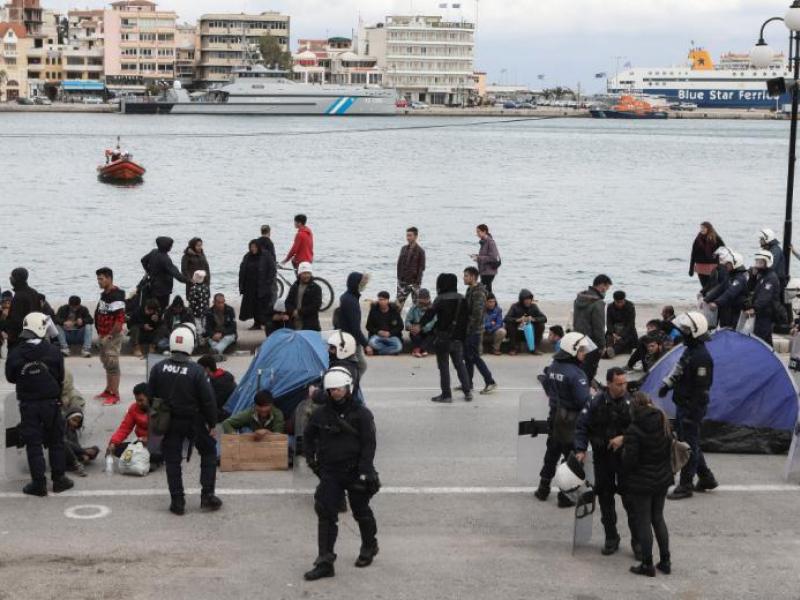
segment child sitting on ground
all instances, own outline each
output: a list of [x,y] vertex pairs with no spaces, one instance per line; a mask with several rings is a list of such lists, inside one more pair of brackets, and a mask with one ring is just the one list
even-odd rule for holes
[[95,459],[99,454],[99,448],[96,446],[85,448],[81,446],[79,436],[83,426],[84,416],[81,408],[74,408],[65,415],[66,419],[65,434],[65,446],[66,464],[67,470],[73,472],[81,477],[87,476],[84,466]]

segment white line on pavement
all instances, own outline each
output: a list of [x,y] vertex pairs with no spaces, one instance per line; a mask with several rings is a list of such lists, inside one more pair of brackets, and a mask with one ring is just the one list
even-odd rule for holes
[[[534,487],[383,487],[380,495],[510,495],[531,494],[537,489]],[[153,489],[123,490],[83,490],[64,492],[57,496],[66,498],[163,496],[169,494],[165,488]],[[304,488],[258,488],[240,489],[217,489],[219,496],[269,496],[310,495],[314,493],[314,489]],[[767,492],[800,492],[800,485],[784,484],[755,484],[753,485],[722,485],[709,495],[718,492],[760,493]],[[28,497],[19,492],[0,493],[0,499],[17,499]],[[196,495],[200,492],[199,488],[186,489],[187,494]]]

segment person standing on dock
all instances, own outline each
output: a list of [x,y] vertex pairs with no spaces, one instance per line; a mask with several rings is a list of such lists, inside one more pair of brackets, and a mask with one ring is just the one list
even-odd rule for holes
[[161,236],[156,239],[156,248],[152,250],[141,259],[141,263],[149,278],[150,288],[147,297],[157,299],[162,312],[167,308],[173,289],[173,278],[181,283],[187,284],[190,280],[182,274],[172,261],[169,255],[174,243],[171,237]]
[[582,365],[591,386],[598,370],[599,361],[605,349],[606,337],[606,312],[604,299],[606,294],[613,284],[611,280],[607,275],[601,274],[595,277],[592,286],[578,294],[574,302],[573,319],[573,330],[579,332],[592,340],[595,348],[587,353]]
[[416,303],[426,265],[426,255],[424,249],[418,244],[418,237],[419,233],[417,227],[409,227],[406,231],[407,244],[402,247],[397,261],[397,282],[396,305],[401,314],[405,302],[409,295],[413,298],[411,302]]
[[706,289],[709,283],[709,278],[716,268],[718,264],[718,257],[716,253],[717,249],[725,245],[723,240],[717,233],[713,226],[710,222],[704,221],[700,226],[700,230],[693,243],[690,261],[689,274],[690,277],[697,273],[702,289]]
[[487,293],[493,293],[492,283],[496,276],[501,265],[501,261],[497,246],[486,224],[479,224],[476,229],[476,233],[480,241],[480,249],[478,254],[471,255],[471,257],[477,264],[480,276],[480,281],[486,289]]
[[299,214],[294,217],[294,225],[297,230],[293,245],[282,262],[281,264],[284,265],[291,260],[293,266],[295,271],[302,262],[313,263],[313,234],[310,228],[307,227],[307,217],[303,214]]

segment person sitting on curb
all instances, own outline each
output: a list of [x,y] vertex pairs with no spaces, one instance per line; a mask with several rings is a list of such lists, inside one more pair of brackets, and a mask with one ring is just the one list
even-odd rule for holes
[[206,312],[205,323],[205,336],[217,362],[225,361],[224,353],[237,339],[237,333],[236,316],[233,308],[226,304],[225,296],[218,292],[214,297],[213,306]]
[[431,307],[431,297],[428,289],[423,288],[418,291],[416,301],[407,313],[405,320],[405,329],[408,331],[412,346],[412,356],[419,358],[428,356],[428,350],[432,340],[432,334],[435,324],[435,319],[431,321],[423,328],[420,324],[425,313]]
[[[147,383],[139,383],[133,387],[134,402],[128,408],[122,421],[112,436],[107,447],[106,454],[121,457],[129,445],[128,439],[132,432],[138,441],[146,445],[148,441],[149,421],[149,414],[151,403],[151,397]],[[163,460],[160,453],[151,449],[150,459],[151,470],[161,464]]]
[[549,328],[548,336],[548,340],[553,347],[553,352],[556,353],[560,352],[561,341],[565,334],[563,327],[559,325],[554,325]]
[[285,300],[282,298],[276,301],[273,307],[272,314],[265,328],[266,337],[280,329],[292,328],[292,317],[286,306]]
[[626,298],[625,291],[618,290],[613,293],[613,302],[606,307],[606,357],[612,359],[615,355],[629,353],[635,350],[637,344],[636,313],[634,304]]
[[218,422],[222,422],[231,415],[223,408],[237,386],[235,378],[231,373],[218,367],[218,366],[212,355],[204,355],[196,362],[204,368],[208,376],[215,395],[218,412]]
[[491,343],[492,354],[497,355],[501,355],[501,345],[507,335],[507,331],[504,326],[503,311],[498,305],[496,297],[492,292],[487,295],[484,317],[484,332],[486,336],[486,342]]
[[69,345],[82,345],[82,357],[87,358],[91,357],[91,353],[93,329],[91,326],[94,322],[88,309],[82,305],[80,296],[71,296],[67,305],[62,306],[58,309],[54,321],[58,330],[58,339],[62,354],[69,356],[70,352]]
[[369,336],[369,346],[379,355],[399,355],[403,348],[402,336],[403,326],[403,321],[396,307],[390,303],[390,294],[386,291],[381,291],[378,295],[377,302],[373,303],[368,316],[366,326]]
[[193,314],[187,307],[182,297],[178,295],[173,298],[169,307],[163,313],[161,327],[157,333],[156,348],[157,352],[169,353],[169,336],[175,327],[183,323],[188,323],[195,325]]
[[534,355],[542,354],[539,350],[547,318],[536,305],[534,295],[530,290],[522,289],[519,294],[517,301],[509,310],[505,318],[505,323],[511,345],[509,352],[510,356],[516,354],[520,344],[525,342],[523,327],[529,323],[533,323],[535,344]]
[[283,413],[273,403],[273,396],[269,391],[261,390],[255,394],[253,406],[230,417],[222,422],[222,427],[225,434],[230,434],[250,431],[254,433],[256,440],[261,440],[269,433],[284,433],[285,426]]
[[138,358],[142,358],[150,352],[154,351],[162,326],[162,316],[160,306],[156,299],[151,298],[132,316],[129,322],[129,327],[132,331],[132,340],[134,343],[133,355]]
[[84,466],[97,458],[100,451],[97,446],[83,448],[80,442],[80,432],[83,428],[84,416],[83,410],[79,408],[74,408],[65,415],[65,447],[66,465],[67,471],[75,472],[78,476],[83,477],[87,476]]

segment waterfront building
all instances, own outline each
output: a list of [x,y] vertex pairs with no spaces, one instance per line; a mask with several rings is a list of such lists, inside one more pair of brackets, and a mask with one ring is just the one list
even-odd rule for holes
[[8,22],[24,25],[27,36],[34,36],[41,33],[43,22],[43,10],[40,5],[40,0],[11,0],[5,5],[3,19]]
[[199,22],[199,59],[197,65],[197,81],[198,87],[206,88],[218,84],[223,84],[231,81],[234,68],[243,67],[249,58],[258,54],[259,42],[263,36],[274,36],[283,51],[289,51],[290,17],[276,12],[265,12],[260,14],[210,14],[202,15]]
[[377,65],[377,58],[369,56],[359,55],[353,52],[353,42],[350,38],[340,37],[333,37],[325,40],[302,39],[298,41],[298,51],[293,56],[293,70],[297,79],[306,83],[331,83],[345,85],[381,85],[383,81],[383,71]]
[[104,78],[104,53],[103,10],[71,10],[67,13],[68,31],[62,53],[66,68],[65,83],[72,81],[86,81],[101,82]]
[[176,15],[174,11],[159,10],[157,4],[149,0],[120,0],[111,4],[111,8],[104,11],[103,21],[104,31],[104,61],[107,88],[113,92],[144,93],[146,89],[162,81],[171,81],[175,79],[176,43]]
[[64,29],[61,23],[61,16],[49,10],[41,10],[41,21],[36,24],[32,34],[32,43],[27,52],[27,77],[28,89],[26,94],[30,97],[45,96],[52,100],[56,98],[64,77],[64,62],[63,53]]
[[28,36],[25,26],[21,23],[0,22],[0,102],[13,101],[22,96],[27,96],[27,53],[32,44],[32,38]]
[[185,88],[191,88],[194,84],[197,74],[197,66],[199,54],[199,36],[197,26],[193,24],[179,24],[176,28],[176,50],[175,77]]
[[377,66],[384,71],[383,85],[397,89],[399,94],[410,100],[440,105],[464,104],[476,94],[477,86],[474,75],[474,45],[475,25],[465,21],[449,21],[440,16],[417,16],[387,16],[384,22],[371,26],[360,26],[358,41],[358,55],[375,56]]

